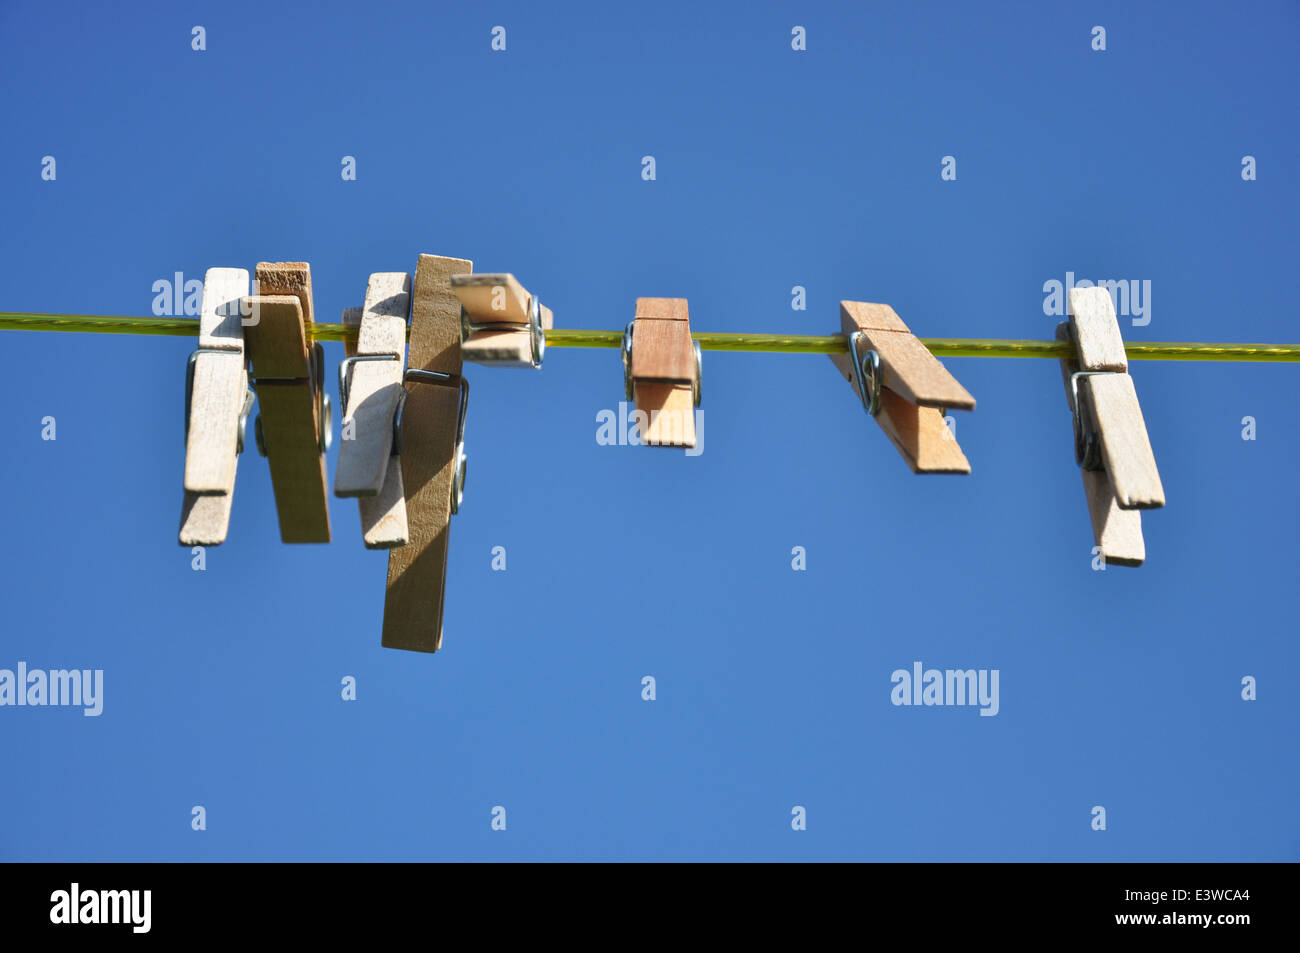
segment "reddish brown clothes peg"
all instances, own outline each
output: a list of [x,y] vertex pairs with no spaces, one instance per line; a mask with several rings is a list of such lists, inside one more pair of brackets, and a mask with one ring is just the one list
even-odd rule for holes
[[647,445],[692,448],[697,444],[694,410],[700,403],[702,369],[700,349],[691,339],[687,300],[678,298],[637,298],[634,321],[628,325],[623,342],[626,396],[634,402],[640,442]]
[[830,355],[832,361],[851,384],[865,406],[915,473],[970,473],[970,466],[943,417],[946,409],[974,410],[975,400],[914,335],[888,304],[841,301],[841,327],[849,343],[849,354]]

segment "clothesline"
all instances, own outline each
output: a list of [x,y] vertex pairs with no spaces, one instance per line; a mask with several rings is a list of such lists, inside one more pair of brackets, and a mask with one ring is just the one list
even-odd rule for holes
[[[198,320],[183,318],[0,312],[0,330],[13,330],[177,336],[198,336]],[[1239,362],[1300,362],[1300,344],[1201,343],[1189,342],[1124,342],[1129,360],[1156,360]],[[841,334],[821,335],[697,332],[690,335],[702,350],[818,354],[847,353],[846,338]],[[1037,340],[954,338],[919,338],[935,356],[1063,359],[1074,355],[1071,342]],[[616,348],[622,346],[623,330],[550,329],[545,332],[547,347]],[[346,324],[314,323],[307,327],[310,338],[316,341],[355,341],[358,327]]]

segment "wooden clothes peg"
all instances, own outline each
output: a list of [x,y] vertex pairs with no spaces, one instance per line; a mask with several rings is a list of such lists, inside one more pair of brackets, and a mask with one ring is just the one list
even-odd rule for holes
[[310,342],[308,332],[313,320],[310,267],[307,263],[261,263],[255,268],[255,294],[245,300],[244,312],[251,317],[245,336],[259,405],[255,426],[257,451],[268,458],[282,541],[286,543],[326,543],[331,541],[325,454],[330,442],[330,403],[323,386],[324,356],[322,344]]
[[1145,559],[1140,510],[1165,506],[1165,495],[1131,376],[1127,372],[1127,359],[1112,299],[1106,287],[1071,288],[1069,293],[1070,319],[1057,326],[1056,338],[1076,344],[1077,358],[1060,360],[1068,405],[1074,420],[1076,462],[1080,465],[1096,545],[1108,563],[1138,567]]
[[640,442],[645,445],[692,448],[697,444],[694,409],[700,405],[702,381],[702,360],[699,346],[691,339],[687,298],[637,298],[634,321],[627,326],[622,344],[626,397],[634,402]]
[[453,287],[453,277],[472,272],[472,261],[421,254],[415,274],[409,347],[410,367],[406,374],[407,396],[402,419],[400,467],[406,492],[409,538],[406,546],[389,551],[382,643],[386,647],[434,653],[441,647],[450,517],[458,511],[465,487],[466,465],[464,438],[469,386],[462,373],[461,304]]
[[553,327],[553,312],[520,285],[512,274],[453,274],[451,286],[461,305],[461,355],[463,361],[499,366],[540,368],[545,348],[545,331]]
[[187,365],[185,495],[178,539],[182,546],[206,546],[224,543],[228,530],[238,456],[242,450],[246,418],[252,407],[253,393],[248,387],[241,307],[249,291],[249,274],[245,268],[210,268],[205,275],[199,325],[199,342]]
[[374,273],[368,280],[355,355],[346,357],[339,365],[339,391],[344,414],[335,483],[335,496],[358,498],[365,547],[388,548],[406,545],[409,536],[401,468],[389,462],[402,451],[395,438],[400,417],[408,315],[410,308],[410,275],[405,273]]
[[970,473],[970,465],[944,421],[944,409],[974,410],[976,401],[914,335],[888,304],[841,301],[841,328],[850,345],[849,353],[830,355],[832,361],[851,384],[864,405],[915,473]]

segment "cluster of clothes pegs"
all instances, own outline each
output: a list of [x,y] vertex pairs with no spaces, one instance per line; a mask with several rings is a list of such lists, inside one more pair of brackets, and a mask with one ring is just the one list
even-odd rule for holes
[[[464,436],[470,390],[462,363],[540,368],[553,313],[510,274],[475,274],[468,260],[421,254],[413,277],[406,273],[371,274],[362,307],[345,309],[342,323],[358,328],[338,369],[342,431],[333,494],[357,498],[365,546],[389,551],[382,645],[434,653],[441,643],[450,520],[463,501],[467,470]],[[326,453],[332,442],[332,410],[324,386],[324,351],[310,332],[314,317],[310,268],[306,263],[262,263],[253,272],[237,268],[209,268],[204,279],[198,346],[187,363],[185,493],[178,541],[186,547],[219,545],[227,536],[236,472],[254,402],[259,410],[253,425],[256,448],[269,464],[283,543],[330,542]],[[1163,491],[1127,363],[1114,306],[1105,288],[1072,288],[1069,321],[1058,326],[1057,339],[1073,342],[1074,358],[1060,361],[1098,553],[1118,565],[1140,565],[1145,557],[1139,511],[1164,505]],[[914,473],[966,474],[971,467],[947,424],[947,410],[974,410],[975,400],[886,304],[842,301],[840,320],[848,351],[830,357]],[[639,298],[622,340],[625,393],[634,404],[640,439],[646,445],[692,448],[696,441],[694,410],[702,401],[702,355],[691,334],[687,300],[678,298]]]

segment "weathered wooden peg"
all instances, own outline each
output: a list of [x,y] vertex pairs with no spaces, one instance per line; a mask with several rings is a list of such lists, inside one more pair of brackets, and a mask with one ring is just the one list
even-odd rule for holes
[[363,308],[356,353],[339,363],[339,392],[344,411],[334,493],[340,497],[358,497],[364,544],[369,548],[388,548],[405,545],[409,536],[401,467],[392,462],[401,452],[398,424],[406,349],[407,319],[410,308],[410,275],[405,273],[375,273],[369,277]]
[[238,457],[243,448],[246,419],[252,407],[253,393],[249,388],[244,347],[242,303],[249,291],[249,274],[245,268],[211,268],[206,271],[200,315],[198,347],[188,359],[186,389],[186,454],[183,509],[178,540],[182,546],[213,546],[224,542],[228,531]]
[[286,543],[325,543],[331,541],[325,454],[331,441],[331,407],[324,386],[324,348],[309,338],[313,312],[310,269],[307,263],[261,263],[255,269],[255,294],[245,299],[244,312],[250,316],[245,338],[259,407],[254,423],[258,453],[268,458],[282,541]]
[[1112,299],[1106,287],[1072,288],[1069,296],[1070,320],[1057,326],[1055,338],[1075,344],[1076,357],[1059,362],[1074,426],[1075,458],[1081,470],[1097,550],[1109,564],[1139,566],[1146,560],[1140,510],[1163,507],[1165,496],[1132,379],[1127,370],[1127,359]]
[[451,516],[459,510],[465,488],[467,461],[464,446],[465,426],[468,404],[468,383],[462,373],[461,306],[452,286],[453,278],[473,271],[471,261],[421,254],[416,269],[411,312],[410,367],[405,375],[406,399],[401,420],[402,451],[400,460],[410,532],[408,544],[389,553],[382,640],[383,646],[432,653],[441,646]]

